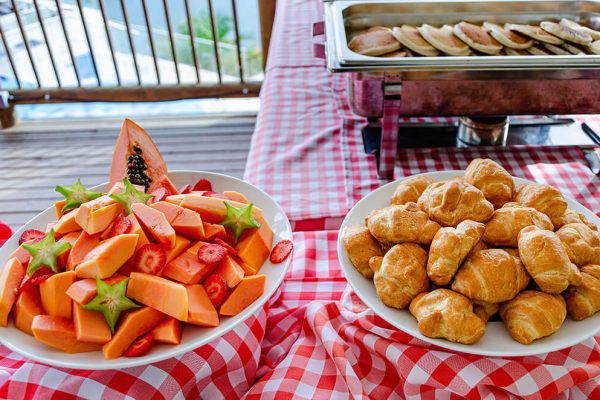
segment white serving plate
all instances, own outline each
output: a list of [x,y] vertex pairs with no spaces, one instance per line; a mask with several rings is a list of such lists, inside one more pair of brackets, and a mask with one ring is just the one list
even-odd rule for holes
[[[281,284],[291,259],[289,256],[284,263],[274,265],[267,259],[260,272],[267,277],[265,291],[262,296],[239,314],[233,317],[222,318],[219,327],[205,328],[185,324],[181,345],[156,345],[147,356],[136,358],[123,357],[111,360],[105,360],[101,352],[70,354],[49,347],[15,328],[11,319],[7,328],[0,327],[0,343],[30,359],[54,366],[69,368],[97,370],[126,368],[149,364],[180,355],[186,352],[193,350],[222,336],[242,323],[261,308]],[[169,177],[177,187],[194,183],[203,178],[210,181],[215,191],[233,190],[244,194],[250,201],[263,210],[263,216],[274,232],[274,244],[283,239],[292,240],[292,230],[288,219],[284,211],[269,195],[252,185],[236,178],[216,173],[193,171],[171,171]],[[23,231],[31,228],[45,231],[47,223],[56,219],[54,207],[50,207],[27,223],[12,236],[0,250],[0,269],[4,266],[6,259],[18,246],[18,241]],[[106,192],[108,188],[108,183],[94,187],[93,189]]]
[[[512,339],[502,322],[498,321],[488,322],[485,334],[476,344],[468,345],[455,343],[442,339],[432,339],[421,334],[418,328],[416,319],[407,310],[399,310],[388,307],[379,300],[372,281],[363,277],[352,265],[349,259],[342,240],[342,233],[344,228],[364,223],[365,216],[374,209],[387,206],[399,180],[376,189],[356,204],[345,218],[340,229],[337,247],[339,260],[344,274],[351,287],[362,301],[378,315],[397,328],[417,338],[443,348],[466,353],[488,356],[498,356],[505,357],[534,355],[558,350],[572,346],[600,332],[600,312],[582,321],[573,321],[568,316],[560,329],[554,334],[527,345],[521,344]],[[586,208],[570,197],[565,196],[568,206],[572,209],[585,215],[588,220],[600,226],[600,219]],[[421,174],[441,181],[457,176],[463,175],[464,171],[444,171]],[[515,176],[514,180],[517,185],[531,182]]]

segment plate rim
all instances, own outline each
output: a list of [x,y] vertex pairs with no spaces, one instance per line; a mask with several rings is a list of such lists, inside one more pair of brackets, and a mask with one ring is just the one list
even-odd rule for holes
[[[275,264],[281,271],[272,288],[263,293],[264,299],[254,302],[248,307],[242,311],[242,316],[235,321],[232,326],[222,332],[217,333],[211,332],[204,338],[196,342],[172,346],[171,350],[138,358],[129,358],[121,357],[110,360],[104,359],[101,364],[89,365],[58,360],[52,360],[50,356],[41,356],[19,348],[0,334],[0,343],[16,353],[35,362],[54,367],[82,370],[105,370],[130,368],[149,365],[172,358],[176,358],[207,344],[227,334],[242,324],[268,302],[281,286],[283,282],[292,259],[291,255],[281,264]],[[250,186],[272,201],[276,208],[277,212],[284,216],[285,231],[278,235],[283,238],[293,239],[293,233],[289,218],[281,206],[271,196],[255,185],[238,178],[228,175],[209,171],[189,170],[170,170],[167,175],[178,174],[200,175],[207,178],[216,177],[223,179],[234,180]],[[33,217],[13,233],[12,238],[20,234],[42,214],[55,207],[50,206]],[[17,329],[9,318],[9,326],[0,328],[0,332],[5,329]],[[96,189],[110,184],[105,182],[89,189]],[[4,269],[4,265],[0,265],[0,270]],[[28,334],[21,332],[23,336]]]
[[[397,329],[417,339],[427,343],[453,352],[491,357],[522,357],[548,353],[557,351],[574,346],[600,333],[600,324],[598,324],[596,330],[566,341],[559,346],[544,350],[535,350],[535,347],[530,347],[515,342],[515,346],[524,346],[513,351],[500,350],[496,351],[489,351],[476,348],[477,344],[469,345],[451,342],[441,338],[431,338],[422,334],[418,329],[414,332],[401,328],[397,322],[377,312],[367,295],[356,290],[356,283],[347,271],[356,270],[349,260],[343,241],[343,230],[349,225],[349,221],[352,217],[352,213],[358,206],[368,202],[371,196],[380,191],[384,191],[388,187],[396,185],[404,180],[418,176],[437,176],[441,174],[447,174],[453,177],[464,175],[464,170],[445,170],[441,171],[432,171],[406,176],[383,185],[371,191],[355,204],[347,213],[338,231],[337,248],[338,259],[344,277],[354,292],[371,311]],[[566,195],[561,191],[564,198],[586,209],[593,217],[592,222],[600,227],[600,219],[589,209],[570,196]],[[526,179],[514,176],[515,184],[526,183],[539,183]],[[379,306],[387,307],[375,296]],[[408,312],[408,308],[396,311]],[[491,323],[503,323],[500,321],[492,321]]]

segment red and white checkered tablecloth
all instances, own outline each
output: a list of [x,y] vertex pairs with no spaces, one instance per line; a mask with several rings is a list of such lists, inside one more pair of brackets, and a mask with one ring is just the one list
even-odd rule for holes
[[[208,345],[177,358],[138,368],[108,371],[65,370],[34,363],[0,346],[0,398],[94,398],[113,399],[136,398],[307,398],[404,398],[567,399],[600,398],[600,353],[596,338],[562,351],[525,358],[487,358],[449,352],[420,341],[395,329],[365,308],[343,279],[336,254],[337,226],[355,202],[379,185],[372,156],[364,154],[360,131],[366,120],[351,113],[346,100],[344,77],[325,72],[323,61],[311,56],[310,23],[321,19],[322,5],[319,0],[279,0],[267,72],[261,95],[261,107],[244,178],[268,191],[285,209],[295,225],[293,261],[282,286],[262,310],[235,330]],[[515,175],[553,185],[595,211],[600,211],[600,180],[590,172],[579,148],[475,149],[431,149],[401,150],[396,166],[396,176],[446,169],[463,169],[473,157],[492,157]],[[598,129],[600,119],[593,118],[586,121]]]
[[295,239],[297,244],[294,262],[281,291],[270,302],[261,366],[257,374],[258,380],[246,395],[246,399],[270,398],[287,399],[373,398],[378,399],[424,398],[439,399],[462,398],[477,399],[484,398],[509,399],[518,397],[528,399],[570,398],[575,399],[600,397],[600,348],[593,338],[574,347],[553,353],[517,358],[488,358],[451,352],[423,342],[393,328],[367,308],[345,284],[336,255],[337,231],[295,233]]

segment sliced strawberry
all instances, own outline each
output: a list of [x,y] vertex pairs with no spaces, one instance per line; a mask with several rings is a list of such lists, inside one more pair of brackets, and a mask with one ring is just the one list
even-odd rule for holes
[[166,264],[167,256],[165,250],[161,247],[159,245],[150,243],[143,246],[136,253],[134,261],[134,268],[136,271],[156,275],[163,269]]
[[293,247],[293,243],[289,240],[282,240],[276,244],[272,250],[270,257],[270,261],[275,264],[281,263],[291,254]]
[[26,290],[32,286],[40,284],[54,274],[52,270],[46,267],[42,267],[34,272],[31,276],[25,275],[18,289],[18,294]]
[[235,246],[237,241],[236,240],[235,236],[231,228],[227,227],[225,228],[226,236],[226,242],[231,246]]
[[[12,236],[12,232],[11,227],[4,223],[5,222],[0,221],[0,246],[1,246]],[[18,244],[22,244],[21,242]]]
[[124,352],[124,356],[129,357],[140,357],[146,355],[150,350],[154,342],[154,338],[152,333],[149,333],[143,336],[142,336],[132,343],[128,349]]
[[187,184],[186,185],[179,189],[179,194],[187,194],[191,193],[192,190],[191,185]]
[[237,256],[238,254],[236,250],[229,244],[223,240],[219,238],[216,238],[214,239],[216,243],[224,248],[233,256]]
[[199,248],[197,255],[200,262],[207,264],[214,264],[219,263],[225,258],[226,254],[226,249],[218,244],[206,244]]
[[225,301],[229,294],[229,288],[226,281],[222,275],[218,274],[213,274],[207,277],[203,283],[207,294],[213,305],[217,308],[221,306]]
[[114,222],[111,229],[109,237],[113,237],[122,234],[126,234],[131,230],[132,226],[131,221],[122,214],[117,217]]
[[196,191],[212,191],[212,186],[211,182],[206,179],[201,179],[194,185],[193,190]]
[[46,235],[46,234],[38,230],[34,229],[28,229],[23,232],[20,239],[19,238],[19,243],[20,245],[28,241],[33,241],[30,243],[37,243],[43,239]]
[[155,189],[149,193],[154,196],[154,197],[150,199],[150,204],[165,200],[170,194],[168,190],[163,187],[159,187]]

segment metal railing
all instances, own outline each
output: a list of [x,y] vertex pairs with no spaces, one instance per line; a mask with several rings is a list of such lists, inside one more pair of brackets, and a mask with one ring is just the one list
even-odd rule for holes
[[13,103],[28,103],[82,101],[153,101],[191,98],[256,96],[262,80],[276,0],[9,0],[0,1],[0,90],[9,90]]

